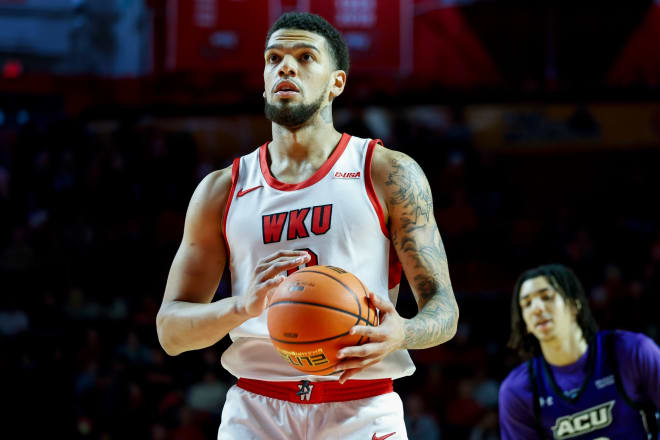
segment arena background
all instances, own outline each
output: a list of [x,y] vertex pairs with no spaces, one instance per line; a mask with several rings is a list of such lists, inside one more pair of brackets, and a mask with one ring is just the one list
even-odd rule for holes
[[[497,439],[497,386],[519,359],[507,347],[510,293],[517,274],[537,264],[560,261],[574,268],[583,282],[601,327],[641,331],[658,341],[660,270],[660,176],[660,4],[656,2],[574,2],[383,0],[0,0],[0,359],[4,438],[118,439],[215,439],[224,393],[233,380],[218,364],[227,339],[208,349],[167,357],[157,342],[155,321],[169,267],[180,240],[187,202],[200,178],[270,139],[270,127],[262,112],[262,52],[267,28],[280,13],[294,9],[320,13],[342,30],[351,48],[352,66],[346,91],[333,107],[337,129],[365,137],[375,137],[417,159],[432,183],[436,216],[448,255],[450,272],[461,313],[458,335],[445,345],[412,353],[418,367],[415,376],[395,382],[405,403],[411,439]],[[397,308],[403,316],[413,316],[417,309],[405,282]],[[228,292],[224,281],[217,297]]]

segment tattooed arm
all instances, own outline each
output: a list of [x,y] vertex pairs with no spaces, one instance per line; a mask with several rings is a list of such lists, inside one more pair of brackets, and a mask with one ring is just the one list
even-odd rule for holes
[[418,164],[405,154],[378,146],[375,151],[372,162],[372,179],[388,225],[392,242],[414,293],[418,306],[418,314],[411,319],[401,318],[391,303],[371,293],[369,297],[381,312],[382,321],[380,327],[355,326],[352,333],[368,336],[372,342],[360,346],[344,348],[338,353],[344,360],[337,366],[337,370],[345,370],[340,378],[341,382],[384,357],[396,349],[419,349],[435,346],[449,340],[455,335],[458,318],[458,308],[453,292],[448,272],[447,259],[433,213],[433,199],[427,179]]
[[378,182],[384,181],[384,192],[383,196],[388,213],[391,239],[415,296],[419,310],[417,315],[405,323],[405,348],[426,348],[446,342],[455,335],[458,318],[458,309],[451,285],[448,269],[447,258],[434,216],[432,194],[427,180],[420,166],[405,154],[378,147],[374,156],[374,171],[379,172],[374,181],[378,191]]

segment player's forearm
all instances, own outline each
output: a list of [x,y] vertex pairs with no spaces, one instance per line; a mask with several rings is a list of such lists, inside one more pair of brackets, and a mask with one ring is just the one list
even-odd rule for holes
[[[405,256],[412,260],[414,265],[410,270],[409,281],[417,297],[419,312],[415,317],[407,321],[405,327],[405,348],[418,349],[431,347],[449,341],[456,333],[459,312],[451,284],[447,264],[447,260],[441,240],[435,224],[428,224],[420,227],[414,227],[422,237],[427,236],[424,240],[412,240],[404,241],[401,247]],[[404,239],[406,234],[401,234]]]
[[[410,226],[401,232],[397,238],[401,241],[402,254],[412,262],[412,266],[409,270],[409,281],[416,295],[419,311],[415,317],[405,322],[405,344],[407,348],[418,349],[431,347],[448,341],[456,334],[459,313],[449,275],[447,259],[437,227],[434,223],[428,223],[421,226]],[[410,235],[412,230],[417,236],[415,240],[406,237]]]
[[162,347],[170,355],[174,356],[186,351],[205,348],[214,344],[224,337],[228,332],[249,318],[240,312],[236,303],[237,297],[229,297],[209,304],[203,303],[194,303],[179,301],[172,301],[162,306],[157,317],[157,327],[158,337]]
[[459,313],[457,305],[454,299],[453,294],[449,295],[441,291],[432,295],[422,307],[416,316],[406,321],[404,330],[405,336],[404,343],[406,349],[420,349],[432,347],[443,343],[453,338],[456,333]]

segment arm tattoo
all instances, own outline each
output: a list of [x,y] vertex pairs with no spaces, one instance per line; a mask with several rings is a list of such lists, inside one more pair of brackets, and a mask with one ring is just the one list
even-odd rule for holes
[[445,342],[453,336],[458,315],[458,310],[451,285],[444,247],[433,214],[433,201],[431,191],[423,172],[417,163],[403,154],[399,154],[392,160],[388,178],[386,182],[392,227],[391,235],[392,241],[407,269],[406,275],[411,282],[411,286],[416,293],[419,309],[418,314],[408,322],[406,330],[406,347],[411,348],[425,348]]
[[392,168],[385,184],[392,187],[389,202],[395,205],[399,204],[408,210],[406,220],[412,223],[416,223],[420,216],[424,217],[427,222],[432,214],[433,202],[431,193],[423,173],[418,164],[411,159],[401,155],[401,157],[391,161]]

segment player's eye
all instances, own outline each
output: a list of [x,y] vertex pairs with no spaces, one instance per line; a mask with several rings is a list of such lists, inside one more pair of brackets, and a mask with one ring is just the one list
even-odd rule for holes
[[308,53],[305,53],[300,57],[302,61],[308,62],[313,60],[313,58],[312,54]]
[[275,54],[269,54],[267,58],[269,62],[273,63],[277,62],[280,58],[279,59],[279,55]]

